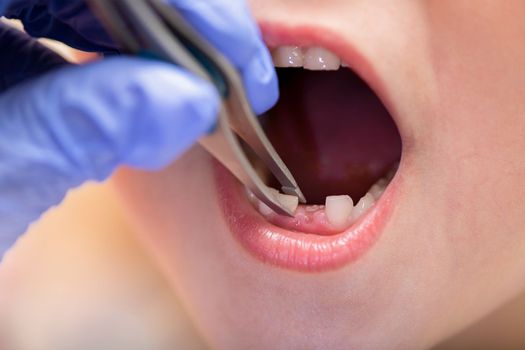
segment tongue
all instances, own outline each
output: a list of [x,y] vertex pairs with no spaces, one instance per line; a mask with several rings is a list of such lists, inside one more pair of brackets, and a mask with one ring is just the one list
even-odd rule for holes
[[397,128],[388,112],[374,92],[354,73],[349,69],[341,69],[333,72],[311,71],[300,69],[279,69],[281,98],[276,107],[270,111],[263,121],[268,137],[291,171],[305,195],[309,204],[323,204],[327,195],[349,194],[355,202],[366,193],[370,186],[385,174],[395,162],[399,161],[401,153],[401,141]]

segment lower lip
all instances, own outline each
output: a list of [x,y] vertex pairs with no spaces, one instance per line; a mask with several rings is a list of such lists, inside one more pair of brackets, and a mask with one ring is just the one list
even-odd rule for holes
[[[390,218],[397,199],[402,177],[403,162],[402,161],[396,175],[378,201],[357,221],[345,231],[334,235],[322,235],[302,233],[281,228],[268,222],[251,204],[242,185],[219,163],[215,162],[215,176],[218,193],[218,200],[226,221],[234,237],[253,257],[267,264],[291,270],[305,272],[320,272],[341,268],[359,260],[370,250],[381,234]],[[350,44],[340,45],[342,40],[335,35],[319,35],[315,28],[288,28],[271,23],[260,23],[267,43],[271,46],[283,45],[290,43],[301,46],[321,45],[331,50],[350,63],[352,67],[377,93],[392,113],[392,108],[386,90],[370,65]]]
[[288,230],[278,227],[268,222],[251,204],[247,198],[244,188],[223,166],[215,162],[214,170],[218,194],[218,199],[226,221],[232,233],[236,239],[251,255],[265,263],[287,269],[305,272],[319,272],[337,269],[356,261],[364,255],[374,244],[384,229],[393,209],[400,180],[399,171],[374,206],[349,228],[345,231],[331,236],[302,233]]

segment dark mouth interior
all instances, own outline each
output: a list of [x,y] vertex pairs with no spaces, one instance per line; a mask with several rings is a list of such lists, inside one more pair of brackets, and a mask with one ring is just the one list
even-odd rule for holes
[[[387,109],[369,86],[356,74],[350,69],[344,68],[334,71],[310,71],[302,69],[278,69],[281,97],[278,104],[264,116],[262,122],[269,138],[295,178],[306,197],[309,204],[324,204],[326,196],[348,194],[357,202],[377,180],[384,176],[401,157],[401,139],[397,128]],[[277,181],[273,180],[269,185],[279,189]]]

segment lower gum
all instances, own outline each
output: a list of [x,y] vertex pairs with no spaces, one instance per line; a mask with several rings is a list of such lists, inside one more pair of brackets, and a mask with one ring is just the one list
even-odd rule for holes
[[[297,209],[293,218],[279,215],[269,209],[262,212],[259,209],[260,204],[253,194],[248,193],[248,198],[263,217],[271,223],[279,227],[290,230],[307,234],[330,235],[334,235],[345,231],[362,217],[372,208],[385,190],[396,171],[390,171],[393,173],[387,175],[387,178],[383,178],[377,181],[369,190],[366,195],[361,198],[355,206],[348,224],[343,227],[337,227],[331,224],[326,217],[324,205],[300,205]],[[359,205],[363,205],[362,209],[358,209]],[[371,196],[365,200],[365,196]]]

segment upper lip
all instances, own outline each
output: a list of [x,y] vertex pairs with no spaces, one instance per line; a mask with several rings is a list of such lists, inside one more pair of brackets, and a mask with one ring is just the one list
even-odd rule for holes
[[[355,260],[368,251],[384,228],[392,211],[403,176],[398,176],[404,169],[402,161],[398,172],[383,195],[369,212],[351,227],[338,235],[324,236],[303,234],[286,230],[269,223],[251,206],[240,187],[224,169],[217,167],[216,176],[220,202],[227,221],[233,234],[246,249],[261,260],[278,266],[301,271],[319,271],[340,267]],[[336,54],[354,70],[373,89],[389,110],[394,119],[396,115],[389,100],[386,86],[375,72],[373,65],[351,42],[329,29],[309,25],[289,27],[279,23],[261,22],[261,27],[265,41],[271,47],[290,45],[306,47],[319,46],[330,50]]]

